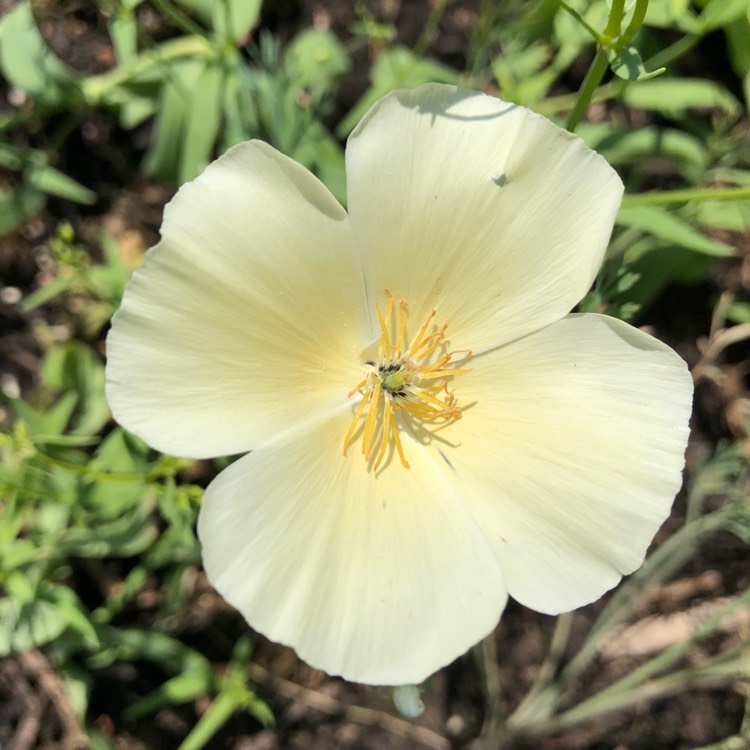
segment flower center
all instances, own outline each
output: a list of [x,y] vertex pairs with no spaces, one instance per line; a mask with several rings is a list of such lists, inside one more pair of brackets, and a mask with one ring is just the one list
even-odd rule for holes
[[344,454],[357,433],[360,421],[365,420],[362,432],[362,453],[368,462],[375,454],[374,471],[379,468],[392,442],[404,467],[408,468],[399,433],[400,424],[406,418],[422,426],[428,424],[443,425],[461,417],[461,410],[457,405],[453,391],[449,389],[446,379],[469,371],[457,366],[459,360],[465,361],[472,353],[468,350],[456,350],[445,352],[445,325],[438,329],[434,324],[435,310],[430,313],[411,344],[406,341],[406,320],[407,304],[402,299],[398,306],[398,318],[394,337],[391,328],[394,301],[392,294],[386,289],[387,299],[385,312],[376,307],[380,331],[376,358],[365,360],[366,376],[347,394],[349,398],[357,394],[362,396],[344,440],[343,448]]

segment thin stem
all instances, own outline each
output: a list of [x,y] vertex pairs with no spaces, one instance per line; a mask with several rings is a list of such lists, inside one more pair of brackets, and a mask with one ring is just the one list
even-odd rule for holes
[[84,79],[81,84],[82,92],[86,101],[93,106],[98,105],[103,97],[118,86],[158,65],[162,65],[172,60],[184,57],[207,58],[216,53],[214,48],[206,38],[199,36],[177,38],[164,42],[156,48],[143,53],[133,60],[112,70],[102,74]]
[[590,102],[595,92],[608,68],[608,60],[606,51],[601,47],[599,47],[589,69],[579,90],[575,104],[568,117],[566,124],[566,129],[570,132],[574,132],[576,128],[583,118]]
[[447,7],[447,0],[437,0],[431,11],[423,30],[413,49],[414,56],[417,58],[423,58],[429,44],[432,40],[434,34]]
[[108,472],[100,472],[92,469],[87,465],[81,465],[77,464],[53,457],[41,452],[37,449],[33,455],[33,459],[41,463],[70,471],[87,479],[98,481],[129,482],[142,482],[145,478],[140,474],[135,474]]
[[624,621],[633,610],[643,588],[647,585],[653,585],[664,580],[690,557],[703,537],[725,526],[728,520],[735,512],[731,504],[723,508],[698,519],[692,523],[684,526],[657,548],[644,564],[612,597],[595,623],[582,647],[566,667],[559,680],[560,695],[588,665],[596,655],[600,644],[607,632],[615,625]]
[[570,728],[585,721],[645,702],[668,697],[684,691],[687,684],[693,689],[707,689],[721,687],[742,677],[748,669],[747,658],[742,658],[742,644],[737,647],[696,667],[690,667],[622,692],[596,696],[578,705],[546,723],[536,734],[551,735]]
[[636,0],[633,16],[625,31],[616,44],[616,49],[621,50],[634,38],[644,21],[648,6],[648,0]]
[[750,187],[736,187],[732,188],[696,188],[625,195],[621,205],[630,207],[634,206],[679,203],[694,201],[721,201],[744,200],[750,198]]
[[228,720],[239,707],[241,702],[233,691],[228,690],[220,692],[179,747],[178,750],[200,750],[208,745],[211,739]]
[[605,46],[619,38],[624,13],[624,0],[612,0],[612,6],[606,27],[603,34]]
[[656,54],[644,63],[645,68],[652,70],[665,66],[674,60],[680,57],[694,47],[700,41],[701,36],[697,34],[690,34],[683,37],[668,47]]
[[484,680],[486,707],[486,713],[481,735],[484,739],[497,736],[498,732],[502,730],[503,722],[500,699],[501,693],[501,686],[498,673],[497,649],[494,630],[481,643],[482,668]]
[[723,619],[737,609],[750,602],[750,591],[746,591],[743,595],[736,598],[701,625],[692,636],[669,647],[599,693],[596,697],[600,698],[625,691],[637,687],[669,667],[683,657],[697,642],[714,634]]
[[179,29],[189,35],[206,36],[205,30],[180,10],[166,0],[152,0],[153,5]]
[[548,687],[558,671],[566,649],[571,629],[573,618],[573,614],[569,611],[558,616],[547,654],[534,683],[520,704],[508,720],[508,725],[519,726],[527,726],[532,725],[541,718],[547,718],[549,706],[537,700],[542,693],[549,694]]
[[576,9],[572,7],[564,0],[559,0],[561,7],[569,13],[592,37],[597,44],[604,45],[606,41],[603,35],[598,33],[583,17]]
[[[579,93],[575,92],[574,93],[564,94],[547,98],[539,102],[532,105],[533,109],[540,114],[547,115],[570,110],[575,104]],[[596,88],[591,98],[591,102],[600,102],[609,100],[618,97],[627,85],[627,81],[617,78]]]

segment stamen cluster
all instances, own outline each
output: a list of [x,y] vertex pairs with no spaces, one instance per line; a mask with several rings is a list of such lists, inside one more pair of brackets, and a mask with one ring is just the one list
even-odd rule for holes
[[464,360],[472,354],[469,350],[456,350],[440,353],[444,349],[446,325],[434,330],[435,309],[430,313],[410,346],[405,341],[407,306],[406,301],[400,300],[396,340],[391,340],[390,327],[394,304],[393,295],[386,289],[387,300],[385,312],[376,306],[380,331],[377,360],[366,360],[367,374],[347,395],[352,398],[357,392],[362,396],[344,440],[343,449],[345,453],[357,430],[360,421],[364,416],[364,426],[362,432],[362,453],[369,463],[375,447],[379,443],[373,469],[379,469],[392,439],[403,466],[409,468],[399,433],[399,420],[396,415],[409,416],[420,422],[436,421],[442,424],[460,418],[461,411],[447,382],[437,383],[432,382],[468,372],[465,368],[456,367],[456,357],[461,354]]

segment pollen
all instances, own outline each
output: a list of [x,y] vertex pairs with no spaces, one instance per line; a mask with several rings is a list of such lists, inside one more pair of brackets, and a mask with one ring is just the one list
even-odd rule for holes
[[404,468],[409,468],[399,432],[406,423],[433,430],[460,418],[461,410],[449,385],[453,378],[469,371],[461,365],[472,355],[468,349],[447,351],[446,326],[438,327],[435,322],[436,310],[430,313],[411,342],[407,341],[407,303],[403,300],[398,303],[398,313],[394,316],[394,298],[390,291],[386,290],[387,300],[384,312],[378,305],[376,309],[380,332],[375,359],[365,360],[366,375],[348,394],[349,398],[361,396],[343,443],[343,453],[361,433],[363,454],[367,463],[374,459],[373,470],[378,471],[392,444]]

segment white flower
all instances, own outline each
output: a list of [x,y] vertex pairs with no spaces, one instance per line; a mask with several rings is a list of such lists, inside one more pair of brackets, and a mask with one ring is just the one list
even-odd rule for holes
[[249,452],[216,477],[207,490],[198,525],[208,577],[256,630],[293,647],[312,665],[359,682],[394,685],[419,682],[493,630],[509,595],[540,612],[558,613],[593,601],[639,566],[680,485],[692,389],[686,366],[669,347],[619,320],[592,314],[568,315],[589,288],[599,268],[621,197],[622,183],[606,162],[576,138],[524,108],[450,86],[430,85],[388,95],[373,107],[351,136],[347,145],[348,214],[312,174],[262,142],[238,144],[179,192],[166,210],[161,239],[131,280],[108,339],[107,394],[116,419],[157,449],[190,458]]

